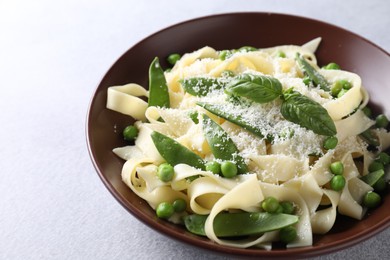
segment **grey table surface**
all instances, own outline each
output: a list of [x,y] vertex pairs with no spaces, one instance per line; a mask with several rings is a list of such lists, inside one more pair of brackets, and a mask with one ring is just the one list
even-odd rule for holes
[[[196,17],[227,12],[260,11],[292,14],[309,17],[331,23],[363,36],[389,52],[390,48],[390,0],[359,1],[345,0],[310,1],[306,0],[245,1],[221,0],[122,1],[86,0],[51,1],[47,0],[26,1],[14,0],[0,0],[0,145],[0,259],[226,259],[231,258],[184,244],[158,233],[141,223],[120,206],[100,181],[92,165],[87,151],[85,137],[85,122],[88,106],[93,93],[102,76],[116,59],[130,47],[150,34],[170,25]],[[390,228],[350,248],[332,254],[316,257],[320,259],[390,259]]]

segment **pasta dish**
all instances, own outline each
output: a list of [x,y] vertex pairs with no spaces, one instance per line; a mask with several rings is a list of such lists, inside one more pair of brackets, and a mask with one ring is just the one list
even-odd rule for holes
[[208,46],[184,55],[169,56],[172,67],[164,71],[157,58],[151,63],[149,71],[149,90],[135,83],[109,87],[107,94],[107,108],[132,117],[136,122],[124,131],[125,139],[129,140],[128,145],[113,149],[114,153],[125,161],[122,171],[122,179],[132,191],[148,203],[158,217],[185,227],[188,231],[223,245],[242,248],[253,247],[272,249],[272,242],[282,242],[288,247],[312,246],[313,234],[324,234],[330,231],[339,214],[359,220],[363,218],[367,210],[380,205],[381,195],[386,189],[388,178],[385,169],[390,162],[390,156],[383,152],[390,146],[390,135],[386,129],[388,121],[385,115],[373,116],[367,105],[370,99],[359,75],[344,70],[334,63],[320,68],[314,54],[321,40],[317,38],[301,46],[287,45],[260,49],[246,46],[235,50],[216,50]]

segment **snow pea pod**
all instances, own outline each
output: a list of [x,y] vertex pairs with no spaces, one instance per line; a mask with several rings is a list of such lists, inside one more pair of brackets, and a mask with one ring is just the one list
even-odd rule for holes
[[152,62],[149,68],[149,93],[148,106],[156,106],[169,108],[170,104],[169,93],[167,84],[164,73],[159,63],[158,56]]
[[368,144],[376,147],[380,145],[378,138],[375,135],[371,130],[372,129],[367,129],[366,131],[362,132],[359,136],[363,138]]
[[360,179],[367,183],[369,185],[373,187],[377,182],[378,180],[384,176],[384,170],[382,169],[376,171],[368,173],[368,174],[361,177]]
[[296,55],[296,59],[299,65],[302,70],[315,85],[319,85],[321,89],[326,90],[324,91],[329,91],[329,84],[325,78],[313,67],[306,61],[304,57],[302,57],[298,52]]
[[191,78],[180,80],[181,85],[187,93],[188,93],[194,96],[205,96],[211,91],[223,88],[223,85],[221,81],[216,78],[194,77],[192,78]]
[[167,136],[155,131],[153,131],[151,135],[152,140],[154,144],[158,151],[161,155],[169,164],[173,166],[183,163],[205,171],[205,163],[201,157],[173,139]]
[[203,128],[205,136],[212,152],[216,158],[225,161],[232,161],[236,163],[238,170],[238,174],[243,174],[248,172],[248,169],[245,163],[243,158],[239,155],[239,151],[236,146],[232,140],[224,130],[216,123],[206,115],[203,115]]
[[[237,116],[227,111],[224,111],[224,107],[223,105],[213,104],[202,102],[196,102],[197,105],[202,107],[213,114],[214,114],[226,120],[239,126],[252,133],[261,138],[265,137],[262,133],[262,129],[259,128],[245,121],[241,116]],[[268,136],[266,140],[272,140],[272,136]]]
[[[263,212],[257,212],[253,213],[247,212],[241,212],[239,213],[220,213],[215,218],[213,224],[215,234],[219,237],[232,237],[263,234],[263,233],[281,229],[299,222],[299,217],[295,215],[283,214],[282,213],[274,214]],[[193,214],[184,217],[184,222],[188,231],[197,235],[206,236],[204,228],[208,215],[203,215]]]

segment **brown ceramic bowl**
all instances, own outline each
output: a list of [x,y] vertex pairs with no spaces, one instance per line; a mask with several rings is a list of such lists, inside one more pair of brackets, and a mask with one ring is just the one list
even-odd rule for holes
[[124,162],[112,153],[113,148],[125,145],[119,130],[134,121],[130,118],[106,109],[106,91],[109,86],[134,82],[147,87],[148,67],[154,56],[159,56],[164,68],[164,60],[169,54],[191,52],[206,45],[218,49],[232,49],[247,45],[258,47],[267,47],[288,44],[300,45],[312,39],[320,36],[323,40],[316,54],[320,65],[333,61],[339,64],[345,69],[359,74],[371,96],[371,103],[376,111],[382,110],[390,113],[390,104],[387,99],[390,95],[390,59],[388,53],[372,43],[353,33],[327,23],[296,16],[267,13],[232,13],[205,17],[180,23],[160,31],[146,38],[131,48],[116,61],[103,78],[96,91],[91,102],[87,120],[87,140],[91,157],[100,178],[115,198],[133,215],[148,226],[168,236],[187,243],[222,253],[247,256],[268,257],[281,257],[286,256],[305,257],[328,253],[356,244],[376,234],[390,225],[390,195],[385,195],[381,207],[371,212],[361,221],[356,221],[350,218],[339,217],[332,231],[325,235],[315,236],[313,246],[300,248],[266,251],[258,249],[240,249],[217,245],[207,239],[190,234],[185,229],[156,218],[155,213],[146,202],[136,196],[121,180],[121,169]]

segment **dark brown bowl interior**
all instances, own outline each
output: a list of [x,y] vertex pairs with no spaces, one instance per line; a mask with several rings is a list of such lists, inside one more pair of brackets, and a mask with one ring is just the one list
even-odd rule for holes
[[224,253],[251,256],[279,257],[284,256],[312,256],[332,252],[357,243],[377,233],[390,225],[390,195],[384,197],[383,204],[380,208],[373,211],[360,222],[349,218],[339,218],[331,232],[322,236],[315,236],[314,243],[311,247],[267,251],[255,249],[237,249],[218,245],[208,240],[188,233],[182,228],[156,218],[153,210],[141,199],[136,196],[121,180],[120,172],[124,162],[112,153],[113,148],[125,145],[121,137],[121,129],[134,121],[130,118],[106,109],[106,91],[109,86],[134,82],[147,87],[148,67],[154,57],[158,56],[165,67],[164,60],[169,54],[191,52],[206,45],[218,49],[230,49],[248,45],[259,47],[267,47],[288,44],[300,45],[316,37],[322,37],[323,40],[316,54],[320,65],[333,61],[339,64],[345,69],[359,74],[371,96],[372,104],[376,111],[390,111],[390,104],[387,100],[390,95],[390,60],[387,52],[355,34],[335,26],[318,21],[290,15],[263,13],[233,13],[200,18],[178,24],[158,32],[139,42],[118,59],[102,79],[91,102],[87,120],[87,140],[91,157],[100,178],[115,198],[133,215],[150,227],[173,238],[204,248]]

